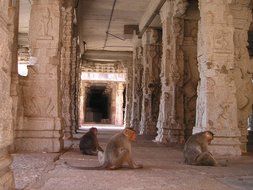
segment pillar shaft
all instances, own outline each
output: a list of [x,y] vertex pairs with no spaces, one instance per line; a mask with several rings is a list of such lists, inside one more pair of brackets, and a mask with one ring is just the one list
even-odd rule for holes
[[141,40],[136,36],[134,48],[133,57],[133,83],[132,98],[132,102],[131,119],[130,126],[131,126],[136,129],[135,130],[139,132],[140,130],[141,113],[142,97],[142,84],[143,68],[142,63],[143,49],[141,45]]
[[140,134],[152,135],[156,135],[156,130],[157,132],[156,126],[159,109],[160,87],[160,80],[159,76],[161,69],[161,62],[160,58],[161,54],[161,42],[160,44],[161,35],[159,31],[155,29],[150,28],[144,33],[142,41],[143,45],[143,64],[142,87],[142,92],[143,96],[142,103],[142,109],[140,127]]
[[133,96],[132,98],[133,82],[133,67],[132,60],[130,61],[124,61],[124,63],[123,64],[127,66],[127,73],[126,90],[125,103],[124,123],[125,127],[130,127],[131,114],[132,106],[132,102]]
[[238,126],[241,132],[240,143],[241,141],[241,148],[242,152],[246,152],[247,139],[248,131],[247,132],[248,124],[248,117],[252,111],[253,97],[253,88],[252,81],[253,67],[251,61],[250,63],[249,54],[247,49],[248,43],[248,33],[250,25],[252,21],[252,10],[249,5],[250,4],[250,0],[246,1],[234,1],[230,6],[231,13],[233,17],[234,25],[234,33],[233,37],[234,47],[234,66],[233,71],[234,79],[236,87],[237,111],[238,121]]
[[32,0],[29,34],[30,39],[29,40],[31,51],[31,55],[34,61],[34,65],[28,67],[28,76],[21,81],[23,94],[24,110],[24,115],[23,126],[19,127],[17,132],[16,149],[18,150],[35,151],[58,152],[61,150],[63,144],[62,135],[62,122],[60,100],[61,100],[60,83],[60,75],[59,68],[60,58],[59,51],[61,23],[61,4],[59,0],[46,1]]
[[228,1],[219,1],[217,0],[210,2],[211,1],[199,0],[200,18],[198,37],[198,63],[200,74],[200,82],[198,86],[197,111],[196,126],[193,130],[194,133],[206,130],[210,130],[215,134],[215,138],[210,148],[214,154],[227,155],[240,155],[240,141],[239,143],[240,132],[237,125],[238,122],[236,96],[236,88],[232,73],[234,69],[234,46],[233,42],[234,28],[231,12],[229,10],[229,5]]
[[66,139],[71,137],[72,136],[71,125],[72,124],[71,119],[71,114],[70,110],[71,104],[71,66],[73,55],[72,57],[73,50],[72,52],[73,28],[73,17],[74,11],[73,4],[73,0],[68,0],[70,1],[66,1],[66,2],[62,8],[62,24],[63,28],[62,37],[61,58],[61,65],[60,63],[61,71],[61,80],[62,104],[62,114],[63,118],[62,123],[64,131],[64,138]]
[[118,83],[117,85],[116,96],[116,106],[115,121],[115,125],[123,125],[123,97],[124,85],[122,83]]
[[[12,103],[11,93],[10,95],[11,89],[11,81],[12,67],[14,71],[13,57],[11,53],[13,49],[14,37],[12,37],[18,34],[14,32],[13,27],[15,27],[14,20],[11,19],[11,16],[15,15],[15,11],[18,10],[13,10],[16,5],[10,5],[13,7],[9,7],[10,2],[6,0],[7,1],[0,1],[0,53],[0,100],[1,98],[0,105],[0,165],[0,189],[14,189],[14,181],[12,172],[10,167],[12,160],[8,152],[9,146],[13,145],[13,126]],[[20,1],[16,1],[17,4]],[[9,8],[12,9],[9,12]]]
[[182,91],[184,71],[184,65],[183,48],[184,22],[182,16],[184,14],[187,4],[185,0],[179,0],[175,1],[166,2],[162,8],[161,12],[161,16],[163,32],[163,51],[161,75],[162,87],[162,92],[160,102],[159,115],[157,125],[158,130],[158,134],[155,140],[159,142],[170,143],[184,143],[184,125],[183,95]]

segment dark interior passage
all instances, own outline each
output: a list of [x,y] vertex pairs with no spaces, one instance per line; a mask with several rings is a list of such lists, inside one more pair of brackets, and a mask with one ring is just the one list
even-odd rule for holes
[[109,107],[110,109],[109,102],[109,95],[105,93],[105,89],[107,89],[103,86],[95,86],[91,87],[89,92],[87,92],[87,96],[86,107],[85,122],[105,123],[108,123],[110,112]]

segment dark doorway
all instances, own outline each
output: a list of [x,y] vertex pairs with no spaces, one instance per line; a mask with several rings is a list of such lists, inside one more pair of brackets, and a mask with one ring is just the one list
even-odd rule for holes
[[87,94],[86,108],[85,121],[86,122],[104,123],[108,123],[110,113],[109,112],[109,99],[108,94],[105,93],[106,86],[92,86]]

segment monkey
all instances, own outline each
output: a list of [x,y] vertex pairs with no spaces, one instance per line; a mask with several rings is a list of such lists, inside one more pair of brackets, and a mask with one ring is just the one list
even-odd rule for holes
[[214,134],[210,131],[205,131],[203,132],[197,133],[193,135],[189,138],[185,144],[183,152],[185,163],[190,165],[205,166],[217,166],[218,164],[217,162],[211,153],[209,152],[208,147],[213,139],[214,138]]
[[79,147],[81,152],[86,155],[97,155],[97,151],[103,151],[103,150],[100,146],[97,139],[97,132],[98,132],[97,128],[92,127],[92,128],[88,129],[90,130],[85,134],[84,134],[80,140]]
[[135,141],[136,139],[136,131],[132,128],[125,128],[123,131],[118,133],[111,137],[111,138],[108,143],[104,152],[100,151],[98,153],[98,159],[100,163],[100,167],[78,167],[72,166],[65,162],[65,164],[73,168],[81,169],[86,170],[100,170],[104,169],[109,170],[113,170],[122,168],[122,167],[125,162],[129,165],[129,168],[134,169],[144,168],[143,167],[143,166],[134,162],[132,158],[131,141]]

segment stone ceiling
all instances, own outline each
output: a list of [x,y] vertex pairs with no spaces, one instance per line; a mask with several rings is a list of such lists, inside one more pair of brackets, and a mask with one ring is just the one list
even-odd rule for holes
[[[115,6],[109,31],[112,35],[108,35],[107,41],[105,44],[106,38],[106,32],[108,28],[110,17],[114,2],[114,0],[80,0],[78,7],[79,7],[78,11],[77,16],[79,27],[79,32],[81,40],[86,42],[86,48],[94,50],[102,50],[125,51],[132,51],[132,44],[131,39],[125,39],[124,32],[124,25],[138,25],[142,15],[145,11],[149,4],[150,0],[116,0]],[[117,37],[122,38],[123,40],[117,38]],[[113,35],[118,36],[116,37],[112,36]]]
[[[132,35],[124,35],[124,25],[138,25],[144,13],[147,9],[151,0],[81,0],[77,0],[78,6],[77,16],[80,39],[81,42],[84,41],[86,42],[86,50],[102,50],[125,51],[132,51]],[[31,6],[31,0],[20,0],[20,7],[19,40],[19,44],[23,46],[28,46],[28,37],[29,25]],[[114,11],[113,12],[111,22],[109,29],[108,28],[109,22],[114,2],[115,1]],[[153,19],[158,23],[152,24],[152,25],[156,26],[160,24],[157,19]],[[110,33],[111,34],[106,34],[107,29]]]

